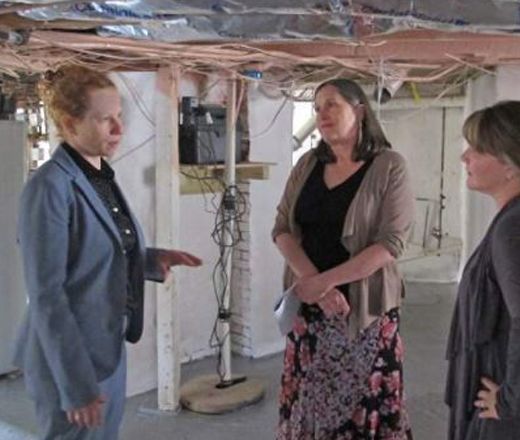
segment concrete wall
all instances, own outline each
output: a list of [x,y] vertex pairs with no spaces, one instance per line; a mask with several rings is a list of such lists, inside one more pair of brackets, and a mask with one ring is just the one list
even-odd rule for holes
[[250,181],[250,192],[251,212],[250,216],[251,232],[250,254],[252,263],[251,282],[252,338],[253,356],[261,356],[283,349],[284,340],[280,336],[273,315],[274,298],[282,290],[283,261],[272,241],[270,233],[272,229],[277,205],[292,165],[292,105],[284,97],[272,90],[266,93],[261,89],[249,88],[249,122],[251,141],[250,161],[272,162],[276,165],[270,167],[270,179],[266,181]]
[[[463,114],[462,99],[456,101],[450,100],[440,101],[434,105],[424,108],[409,100],[389,102],[395,108],[382,110],[381,117],[385,131],[394,148],[407,158],[416,199],[416,221],[409,246],[399,265],[406,279],[439,282],[451,282],[457,279],[462,241],[461,205],[462,191],[461,181],[462,175],[462,167],[460,157],[463,145],[461,131]],[[441,233],[440,248],[435,232]],[[444,209],[440,210],[442,196]]]
[[[383,127],[394,149],[402,153],[408,160],[410,172],[416,197],[424,199],[439,201],[441,192],[441,178],[444,179],[445,210],[443,212],[443,232],[454,237],[460,237],[460,218],[458,214],[460,203],[460,183],[461,167],[460,160],[462,137],[460,133],[462,114],[462,107],[447,108],[437,107],[432,107],[424,109],[413,108],[409,109],[383,110],[382,115]],[[418,211],[418,228],[421,232],[427,202],[418,201],[417,205]],[[444,161],[442,157],[442,147],[444,143]],[[444,173],[440,175],[444,163]],[[443,131],[443,118],[445,122],[445,127]]]

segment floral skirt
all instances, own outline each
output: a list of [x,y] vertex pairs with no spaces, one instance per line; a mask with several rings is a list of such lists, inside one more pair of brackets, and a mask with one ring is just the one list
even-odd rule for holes
[[279,403],[279,422],[276,440],[404,440],[412,438],[408,416],[404,404],[402,373],[403,347],[399,332],[399,309],[392,309],[360,334],[354,341],[348,339],[347,322],[344,317],[325,318],[321,312],[305,313],[298,320],[287,339]]

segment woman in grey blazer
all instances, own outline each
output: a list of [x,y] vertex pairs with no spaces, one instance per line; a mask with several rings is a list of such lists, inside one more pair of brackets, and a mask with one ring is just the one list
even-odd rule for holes
[[37,170],[27,183],[22,195],[19,219],[19,238],[29,302],[16,347],[15,362],[23,371],[28,391],[34,401],[43,439],[83,439],[116,440],[122,417],[125,397],[126,365],[124,341],[137,342],[142,334],[144,279],[163,280],[172,265],[199,266],[202,260],[182,251],[145,248],[141,229],[114,178],[114,171],[103,158],[112,156],[122,138],[121,105],[117,90],[107,75],[77,66],[65,66],[45,78],[41,84],[42,96],[63,140],[49,161]]
[[467,172],[467,188],[492,196],[499,211],[493,220],[485,236],[466,264],[461,280],[448,343],[449,372],[447,380],[446,401],[450,408],[449,440],[516,440],[520,438],[520,101],[506,101],[473,113],[464,123],[463,134],[469,145],[462,156]]

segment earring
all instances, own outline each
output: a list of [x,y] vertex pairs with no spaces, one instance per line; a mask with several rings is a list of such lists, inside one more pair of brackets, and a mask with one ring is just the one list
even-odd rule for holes
[[360,147],[362,143],[363,139],[363,128],[364,120],[360,120],[360,121],[358,124],[358,135],[357,146]]

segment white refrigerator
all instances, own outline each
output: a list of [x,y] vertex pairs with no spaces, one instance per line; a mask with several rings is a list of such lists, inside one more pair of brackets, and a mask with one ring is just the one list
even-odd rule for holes
[[26,297],[22,274],[21,261],[16,241],[17,221],[19,198],[27,174],[29,164],[27,143],[26,126],[24,122],[0,120],[0,375],[15,370],[11,363],[11,351],[18,327],[24,311],[26,302]]

